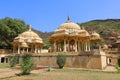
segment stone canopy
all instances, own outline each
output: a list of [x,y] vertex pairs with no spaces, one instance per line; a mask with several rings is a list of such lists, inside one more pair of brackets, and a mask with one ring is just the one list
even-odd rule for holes
[[15,36],[13,43],[12,41],[13,47],[13,52],[16,53],[14,52],[21,53],[29,53],[27,52],[32,53],[40,53],[41,51],[41,49],[43,46],[44,45],[42,40],[36,33],[31,30],[31,27],[29,30],[22,33],[16,37]]
[[90,33],[82,27],[81,27],[77,24],[70,21],[70,17],[68,15],[68,19],[67,22],[64,23],[59,26],[57,30],[55,30],[53,34],[49,37],[49,41],[52,45],[51,48],[53,52],[61,52],[59,51],[70,52],[72,51],[77,52],[86,51],[90,51],[91,49],[90,43],[93,42],[97,42],[101,41],[100,35],[98,33],[94,32]]

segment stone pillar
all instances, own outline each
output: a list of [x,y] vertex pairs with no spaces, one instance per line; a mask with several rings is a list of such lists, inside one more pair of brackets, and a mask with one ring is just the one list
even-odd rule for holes
[[99,51],[101,51],[101,45],[99,43]]
[[66,52],[66,40],[64,38],[64,52]]
[[4,62],[2,63],[6,63],[6,57],[4,57]]
[[40,46],[40,54],[42,49]]
[[90,42],[89,40],[88,47],[89,52],[90,50]]
[[86,46],[85,51],[89,51],[86,49],[88,48],[87,43],[86,41],[85,46]]
[[54,52],[56,52],[56,40],[54,43]]
[[60,45],[56,44],[56,52],[59,52],[59,46]]
[[35,49],[34,53],[37,53],[37,47],[35,45]]
[[60,44],[58,44],[58,50],[60,53]]
[[58,47],[59,53],[61,50],[61,44],[59,42]]
[[85,41],[84,43],[83,41],[82,46],[83,51],[85,51]]
[[83,51],[83,41],[81,44],[81,51]]
[[25,49],[24,47],[22,52],[23,52],[24,55],[25,51]]
[[1,62],[1,55],[0,57],[0,64]]
[[77,41],[75,39],[75,52],[77,52]]
[[80,53],[81,50],[81,46],[79,41],[78,43],[78,50]]
[[35,48],[33,44],[32,47],[32,48],[31,52],[34,53],[35,52]]
[[36,47],[36,53],[38,53],[38,47]]
[[27,54],[28,52],[28,47],[27,49]]
[[18,54],[20,54],[20,47],[18,45]]
[[68,39],[68,53],[70,50],[70,44]]

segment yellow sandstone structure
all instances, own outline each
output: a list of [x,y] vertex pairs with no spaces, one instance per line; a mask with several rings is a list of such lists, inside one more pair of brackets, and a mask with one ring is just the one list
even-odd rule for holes
[[[67,67],[81,68],[94,69],[104,69],[106,66],[106,57],[105,53],[101,50],[101,46],[99,43],[97,50],[94,50],[93,46],[93,43],[98,42],[98,44],[101,40],[100,35],[94,31],[90,32],[89,32],[82,27],[77,24],[70,21],[70,17],[68,16],[68,21],[60,25],[56,31],[49,37],[49,41],[52,45],[51,48],[51,54],[36,54],[37,53],[41,53],[41,50],[44,45],[43,41],[42,40],[36,33],[31,30],[31,27],[29,30],[22,33],[16,37],[15,36],[13,43],[12,41],[13,47],[13,53],[25,54],[26,53],[34,53],[35,55],[32,56],[33,60],[34,60],[35,64],[43,66],[48,66],[49,63],[52,67],[57,67],[56,60],[57,54],[55,54],[60,52],[61,54],[63,51],[67,58],[65,65]],[[4,63],[5,62],[9,62],[7,56],[3,57],[3,54],[1,58],[0,56],[0,62]],[[65,54],[67,53],[69,53],[69,54]]]
[[31,30],[31,27],[29,30],[24,32],[18,36],[14,38],[14,41],[12,42],[13,46],[13,53],[20,53],[18,54],[23,53],[41,53],[41,50],[43,46],[44,45],[42,40],[36,33]]
[[86,30],[82,27],[81,27],[77,24],[70,21],[70,17],[68,15],[68,19],[67,22],[64,23],[60,25],[56,31],[54,31],[53,35],[50,36],[49,41],[52,45],[52,47],[51,47],[53,52],[80,52],[85,51],[83,52],[87,51],[85,52],[91,51],[91,45],[89,45],[93,42],[97,42],[101,40],[100,36],[99,34],[95,32],[91,32],[91,34]]

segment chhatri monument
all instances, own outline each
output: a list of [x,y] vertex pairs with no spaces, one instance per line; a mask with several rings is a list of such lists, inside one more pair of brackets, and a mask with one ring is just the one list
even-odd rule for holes
[[68,15],[68,19],[67,22],[64,23],[60,25],[56,31],[54,31],[54,33],[49,37],[49,41],[52,45],[51,50],[52,48],[52,52],[83,52],[81,51],[87,52],[91,51],[91,46],[90,44],[94,42],[98,42],[101,41],[100,35],[97,33],[93,31],[92,33],[91,31],[91,34],[86,30],[82,27],[81,27],[77,24],[70,21],[70,17]]
[[[93,43],[98,42],[99,44],[101,41],[101,39],[99,34],[94,31],[90,32],[89,32],[82,27],[77,24],[70,21],[70,17],[68,16],[67,22],[64,23],[59,26],[57,30],[55,30],[53,34],[48,38],[50,43],[51,43],[51,48],[50,46],[51,51],[46,54],[44,53],[42,53],[42,48],[44,45],[44,44],[42,40],[36,33],[31,30],[31,26],[29,30],[24,32],[20,34],[16,37],[14,39],[12,43],[13,47],[13,51],[10,53],[17,53],[21,55],[19,56],[23,56],[20,54],[31,53],[34,55],[32,57],[35,63],[36,64],[42,66],[48,66],[49,64],[54,67],[56,67],[57,66],[56,61],[57,54],[62,53],[62,54],[66,54],[67,59],[65,65],[67,67],[71,67],[95,69],[104,69],[102,68],[106,67],[106,57],[104,52],[102,51],[100,43],[99,46],[98,44],[97,47],[96,51],[92,46]],[[2,59],[2,63],[6,62],[10,62],[8,60],[8,54],[1,54],[2,56],[0,59]]]
[[16,37],[15,36],[13,43],[12,41],[13,47],[13,53],[19,53],[17,54],[24,53],[41,53],[41,50],[44,45],[43,41],[42,40],[36,33],[31,30],[31,26],[29,30],[24,32],[20,34]]

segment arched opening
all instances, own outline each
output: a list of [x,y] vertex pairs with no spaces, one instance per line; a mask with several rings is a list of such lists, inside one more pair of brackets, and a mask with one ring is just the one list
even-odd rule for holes
[[1,63],[4,63],[5,59],[4,57],[1,57]]
[[75,51],[75,45],[74,47],[75,42],[76,41],[72,39],[71,41],[70,39],[69,48],[70,46],[70,51]]

